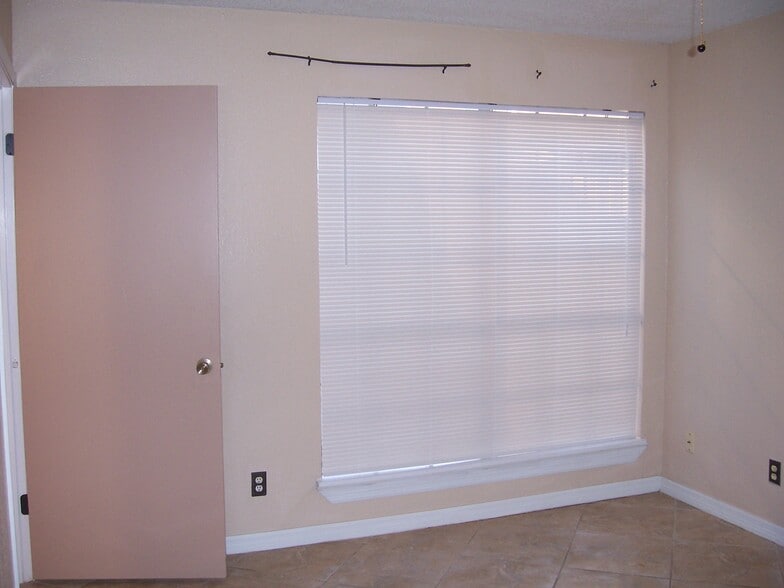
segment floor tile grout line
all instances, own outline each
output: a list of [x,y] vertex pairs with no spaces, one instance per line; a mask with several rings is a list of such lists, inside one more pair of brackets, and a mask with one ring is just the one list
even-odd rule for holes
[[667,580],[670,578],[643,573],[637,573],[617,571],[612,571],[595,569],[576,566],[567,568],[567,570],[572,570],[617,576],[663,580]]
[[455,561],[459,554],[453,553],[449,564],[444,571],[438,578],[435,584],[434,583],[435,588],[439,587],[444,579],[449,573],[453,566]]
[[580,523],[582,519],[583,513],[581,508],[579,516],[575,525],[569,545],[567,549],[560,567],[556,576],[555,582],[552,587],[555,587],[560,579],[563,570],[566,562],[570,553],[579,528]]
[[367,543],[363,541],[351,554],[341,560],[339,564],[335,568],[324,580],[320,586],[325,586],[334,575],[342,568],[345,563],[356,555]]
[[439,587],[444,579],[448,574],[455,562],[456,558],[462,556],[464,551],[471,542],[478,532],[481,525],[482,521],[476,528],[469,538],[458,552],[453,553],[449,564],[441,575],[438,579],[435,584],[435,588]]

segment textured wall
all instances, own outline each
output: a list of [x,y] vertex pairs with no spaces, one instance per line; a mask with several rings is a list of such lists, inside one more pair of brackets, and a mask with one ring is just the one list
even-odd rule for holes
[[[661,474],[664,380],[667,147],[667,47],[527,34],[489,29],[249,11],[82,0],[27,0],[14,3],[15,66],[21,86],[135,84],[216,84],[219,92],[219,143],[224,439],[228,535],[232,535],[444,508]],[[647,181],[644,391],[641,406],[642,434],[651,444],[639,462],[623,466],[351,504],[331,505],[314,489],[320,470],[318,271],[316,208],[316,99],[318,95],[365,96],[642,110],[646,112]],[[267,50],[336,58],[381,61],[472,61],[473,68],[447,71],[357,68],[321,65],[268,57]],[[269,496],[251,499],[247,475],[257,468],[269,471]]]
[[[709,35],[705,54],[690,57],[687,44],[677,44],[670,49],[670,216],[668,292],[668,378],[666,412],[665,475],[675,481],[749,511],[779,525],[784,525],[784,490],[767,482],[768,458],[784,459],[784,248],[784,116],[784,12]],[[684,448],[687,432],[696,433],[696,452],[690,455]]]

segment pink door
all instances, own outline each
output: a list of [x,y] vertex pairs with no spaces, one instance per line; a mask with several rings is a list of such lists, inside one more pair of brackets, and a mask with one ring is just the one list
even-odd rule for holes
[[[107,87],[99,88],[24,88],[15,90],[15,189],[22,387],[33,572],[35,579],[224,577],[225,573],[225,535],[222,457],[217,198],[217,90],[209,87]],[[212,360],[212,370],[196,368],[201,358]]]

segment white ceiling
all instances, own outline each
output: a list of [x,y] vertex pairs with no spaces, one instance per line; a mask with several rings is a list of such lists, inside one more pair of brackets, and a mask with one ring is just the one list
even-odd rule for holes
[[[699,0],[132,0],[137,2],[253,9],[444,23],[493,27],[614,39],[669,43],[696,37],[699,30]],[[704,0],[704,19],[707,32],[784,10],[784,0]]]

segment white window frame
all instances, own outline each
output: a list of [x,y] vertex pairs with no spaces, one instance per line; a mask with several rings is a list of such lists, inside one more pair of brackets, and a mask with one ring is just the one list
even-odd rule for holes
[[[330,502],[337,503],[451,488],[473,484],[494,482],[629,463],[637,460],[647,447],[647,442],[640,437],[640,417],[642,338],[642,324],[640,324],[637,375],[635,435],[619,439],[611,439],[521,452],[491,458],[469,459],[454,462],[341,474],[322,475],[317,484],[319,490]],[[493,111],[507,113],[555,115],[618,119],[643,118],[641,113],[614,111],[460,103],[436,103],[425,101],[358,99],[352,98],[319,98],[319,104],[333,105],[375,106],[419,109],[428,108],[447,110]],[[643,186],[640,221],[640,315],[642,316],[642,289],[644,270],[644,190]]]

